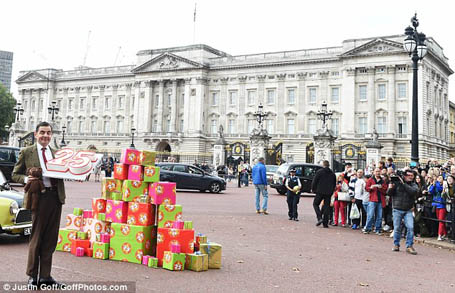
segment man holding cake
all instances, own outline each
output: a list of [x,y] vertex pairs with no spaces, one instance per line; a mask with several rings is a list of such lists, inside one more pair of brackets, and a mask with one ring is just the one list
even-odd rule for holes
[[32,231],[30,237],[28,259],[26,274],[29,276],[28,285],[32,286],[43,285],[63,286],[51,277],[52,257],[56,247],[58,236],[62,207],[65,202],[65,190],[63,180],[46,177],[38,178],[26,175],[29,168],[36,167],[46,170],[46,162],[53,159],[55,150],[49,147],[52,137],[52,126],[47,122],[41,122],[36,126],[35,135],[36,143],[21,150],[18,160],[13,171],[12,178],[15,182],[22,183],[26,183],[32,180],[42,180],[45,188],[44,192],[39,194],[37,209],[32,211]]

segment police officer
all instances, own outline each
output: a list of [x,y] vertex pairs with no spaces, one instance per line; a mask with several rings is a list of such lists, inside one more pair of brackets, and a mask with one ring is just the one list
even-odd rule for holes
[[286,178],[286,182],[285,185],[287,189],[287,196],[288,210],[289,220],[299,221],[298,218],[298,208],[297,206],[299,202],[300,196],[301,183],[298,177],[296,175],[295,177],[296,170],[294,169],[289,170],[290,175]]

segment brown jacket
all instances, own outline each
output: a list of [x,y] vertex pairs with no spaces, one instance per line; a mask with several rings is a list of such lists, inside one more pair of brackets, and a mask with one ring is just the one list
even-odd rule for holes
[[[34,167],[41,167],[37,150],[37,145],[33,143],[33,145],[22,149],[19,156],[18,160],[14,168],[12,175],[12,181],[19,183],[23,183],[26,176],[26,172],[29,168]],[[66,194],[65,193],[64,181],[62,179],[58,179],[57,184],[58,194],[60,202],[63,204],[65,203]],[[50,148],[53,155],[54,155],[55,151],[54,149]],[[24,196],[24,200],[28,197]],[[26,202],[24,202],[24,206],[26,206]]]

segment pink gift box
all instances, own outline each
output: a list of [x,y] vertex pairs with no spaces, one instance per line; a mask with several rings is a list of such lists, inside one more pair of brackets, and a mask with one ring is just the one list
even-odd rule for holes
[[107,222],[120,223],[126,223],[127,219],[128,209],[128,202],[113,200],[107,200],[106,208],[105,219]]
[[110,235],[107,233],[102,233],[100,236],[100,242],[107,243],[111,242],[110,241]]
[[143,167],[139,165],[129,165],[128,174],[128,180],[144,181],[143,180]]
[[149,258],[152,258],[152,256],[148,255],[144,255],[142,259],[142,264],[148,266],[148,262]]
[[183,229],[184,227],[184,221],[178,220],[176,221],[174,221],[173,224],[173,228],[176,229]]
[[180,244],[172,243],[171,244],[171,252],[174,253],[181,253],[181,246]]
[[131,165],[139,165],[139,159],[140,151],[139,151],[135,149],[123,149],[120,160],[120,163]]
[[84,248],[80,247],[77,247],[76,250],[76,255],[77,257],[81,257],[84,256]]
[[84,219],[93,218],[93,212],[90,210],[84,210],[83,213],[83,217]]
[[156,182],[149,185],[149,195],[151,199],[151,203],[154,204],[158,205],[160,204],[175,205],[176,201],[176,183],[174,182]]

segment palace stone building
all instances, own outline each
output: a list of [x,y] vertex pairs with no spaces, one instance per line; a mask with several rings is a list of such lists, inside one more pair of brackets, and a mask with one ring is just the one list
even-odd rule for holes
[[[116,152],[129,145],[131,128],[136,128],[135,144],[138,149],[193,153],[211,153],[221,124],[224,129],[224,137],[228,143],[242,142],[248,145],[250,133],[257,125],[254,114],[260,103],[268,115],[264,124],[272,138],[271,143],[283,142],[283,159],[290,161],[309,161],[313,135],[322,123],[316,118],[322,102],[326,101],[333,114],[329,126],[338,137],[336,146],[353,145],[362,153],[364,144],[375,130],[379,135],[382,156],[410,157],[411,119],[419,119],[420,151],[421,161],[431,158],[444,159],[449,155],[449,115],[448,76],[453,73],[441,46],[432,38],[427,39],[428,54],[419,64],[419,117],[411,117],[412,83],[412,66],[410,58],[403,48],[404,35],[391,36],[344,40],[340,46],[324,48],[264,53],[234,56],[205,45],[198,45],[138,51],[136,65],[99,68],[83,67],[68,71],[53,69],[22,71],[17,81],[19,94],[18,99],[25,108],[23,127],[30,132],[40,120],[51,120],[46,108],[55,100],[60,110],[55,122],[58,128],[67,125],[67,138],[73,148],[85,148],[93,143],[101,151]],[[353,156],[352,149],[347,154],[341,153],[343,160]]]

